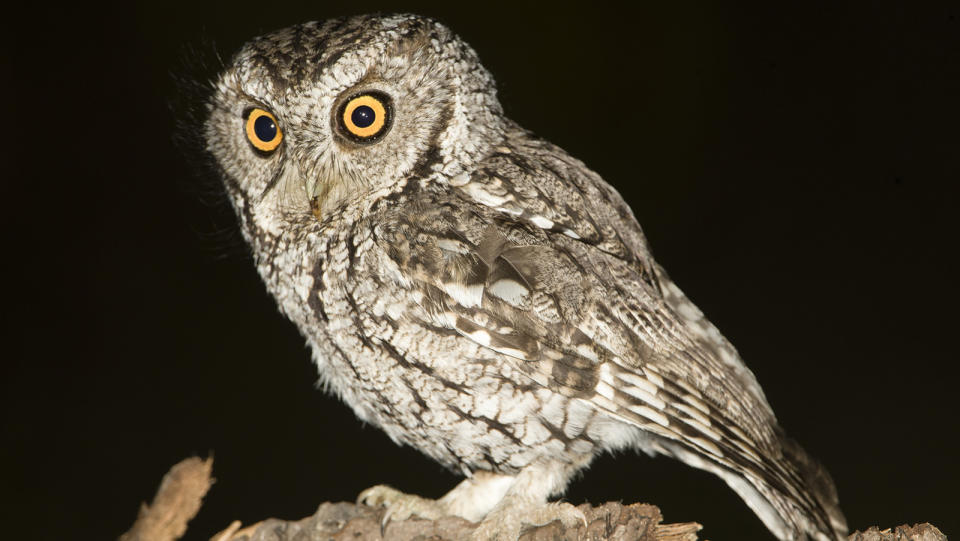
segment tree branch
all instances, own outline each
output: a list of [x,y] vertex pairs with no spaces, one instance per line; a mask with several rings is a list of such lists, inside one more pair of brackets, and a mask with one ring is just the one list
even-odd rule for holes
[[173,466],[163,478],[151,505],[142,504],[137,518],[131,529],[120,537],[118,541],[173,541],[183,536],[186,531],[187,523],[198,513],[203,499],[213,482],[211,477],[213,458],[203,460],[197,457],[190,457]]
[[[322,503],[315,515],[296,521],[269,519],[241,529],[239,520],[212,537],[210,541],[283,541],[372,540],[412,541],[417,540],[441,541],[466,539],[477,525],[458,517],[445,517],[434,521],[418,519],[390,522],[381,530],[382,509],[350,503]],[[701,526],[696,523],[661,524],[662,516],[658,508],[650,504],[608,502],[596,507],[586,503],[577,507],[587,518],[587,527],[565,528],[558,521],[524,530],[519,541],[588,540],[635,541],[695,541]],[[205,461],[195,457],[176,464],[164,478],[151,506],[142,505],[137,521],[129,532],[120,537],[120,541],[172,541],[184,535],[187,522],[195,516],[211,484],[212,458]],[[924,523],[911,526],[902,526],[882,531],[875,527],[849,535],[849,541],[946,541],[947,537],[931,524]]]

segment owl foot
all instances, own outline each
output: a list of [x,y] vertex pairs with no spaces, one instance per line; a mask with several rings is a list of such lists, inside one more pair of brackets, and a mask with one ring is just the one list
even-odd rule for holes
[[444,505],[435,500],[404,493],[386,485],[376,485],[361,492],[357,499],[358,504],[365,504],[372,507],[385,506],[386,510],[381,520],[381,528],[385,529],[387,524],[392,520],[402,521],[415,516],[424,519],[435,520],[449,514]]
[[500,505],[484,518],[470,536],[471,541],[514,541],[518,539],[525,526],[542,526],[559,519],[566,528],[587,527],[586,515],[571,504],[562,501],[554,503],[541,503]]

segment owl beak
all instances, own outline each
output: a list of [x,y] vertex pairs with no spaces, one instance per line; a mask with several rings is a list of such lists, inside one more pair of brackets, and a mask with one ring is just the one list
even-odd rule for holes
[[306,191],[310,209],[317,220],[322,220],[321,208],[322,202],[322,196],[328,191],[322,187],[325,183],[318,178],[312,178],[307,180]]
[[322,220],[322,214],[318,197],[310,198],[310,208],[312,213],[317,220],[320,221]]
[[329,199],[336,196],[334,192],[343,181],[339,178],[316,177],[308,181],[306,188],[307,197],[311,211],[318,220],[322,220],[323,216],[322,212],[327,204]]
[[323,211],[327,212],[356,194],[356,190],[362,186],[362,182],[355,178],[344,174],[340,170],[310,177],[305,184],[306,195],[312,212],[319,219],[323,219]]

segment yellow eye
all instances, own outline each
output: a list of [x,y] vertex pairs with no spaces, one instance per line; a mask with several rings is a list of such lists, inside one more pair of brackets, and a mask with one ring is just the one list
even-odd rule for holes
[[265,152],[272,152],[279,146],[283,139],[283,135],[273,114],[263,109],[255,108],[249,112],[246,121],[245,130],[247,138],[254,147],[259,150]]
[[392,122],[392,106],[389,96],[380,92],[366,92],[348,99],[340,109],[337,120],[343,134],[355,142],[368,143],[378,140],[389,130]]

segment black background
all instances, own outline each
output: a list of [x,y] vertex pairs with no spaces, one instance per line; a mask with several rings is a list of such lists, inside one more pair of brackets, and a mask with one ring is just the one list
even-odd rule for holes
[[[632,206],[661,264],[734,343],[760,380],[783,426],[832,470],[851,528],[930,521],[949,534],[958,532],[957,387],[957,189],[960,142],[960,9],[944,8],[755,5],[738,7],[675,5],[624,11],[597,5],[572,8],[506,4],[282,2],[163,3],[155,7],[58,7],[5,22],[4,196],[5,350],[2,366],[2,475],[4,538],[110,539],[125,531],[168,467],[190,454],[215,453],[215,484],[187,539],[205,539],[234,520],[306,517],[323,501],[351,500],[366,486],[382,483],[436,498],[458,480],[412,449],[398,448],[375,428],[362,426],[346,407],[314,388],[315,374],[302,340],[266,294],[243,247],[229,241],[232,222],[202,201],[208,192],[171,140],[179,101],[170,73],[182,71],[184,45],[212,39],[225,58],[253,35],[294,23],[368,11],[411,11],[438,17],[471,43],[497,79],[507,114],[582,159],[621,191]],[[629,454],[602,457],[566,494],[570,502],[645,501],[660,505],[668,521],[701,521],[709,539],[766,538],[762,524],[721,481],[672,461]]]

